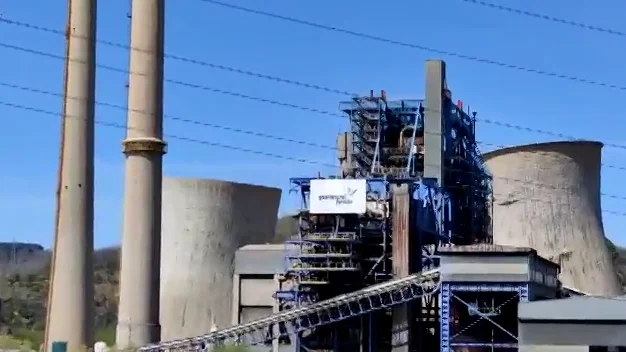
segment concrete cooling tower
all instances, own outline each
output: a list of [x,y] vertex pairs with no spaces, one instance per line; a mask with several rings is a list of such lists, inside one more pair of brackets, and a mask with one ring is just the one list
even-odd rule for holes
[[162,328],[162,341],[207,334],[212,329],[231,326],[234,259],[235,251],[244,245],[270,242],[274,235],[281,193],[281,189],[203,179],[164,178],[163,183],[160,321]]
[[495,244],[535,248],[541,256],[561,264],[562,270],[561,278],[563,285],[596,295],[616,296],[622,294],[611,256],[605,242],[601,212],[600,178],[602,142],[573,141],[536,144],[507,148],[491,152],[484,155],[486,165],[493,175],[494,202],[493,207],[493,236]]

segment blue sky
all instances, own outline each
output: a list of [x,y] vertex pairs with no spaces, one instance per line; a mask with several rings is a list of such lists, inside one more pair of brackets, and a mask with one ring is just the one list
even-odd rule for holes
[[[424,59],[442,58],[448,63],[448,78],[455,97],[479,112],[479,117],[625,145],[621,103],[626,92],[542,76],[296,25],[227,9],[196,0],[167,1],[166,53],[353,92],[385,89],[391,98],[422,97]],[[232,3],[449,51],[615,84],[626,81],[624,38],[483,8],[457,0],[399,0],[388,3],[368,0],[319,1],[253,0],[223,0]],[[4,226],[0,241],[35,241],[47,246],[51,244],[58,151],[59,118],[0,106],[3,132],[0,141],[0,222]],[[165,114],[329,145],[333,145],[337,133],[346,127],[345,120],[175,85],[165,85]],[[164,167],[165,175],[216,178],[287,188],[289,176],[307,176],[334,171],[318,165],[309,165],[170,139]],[[166,78],[334,112],[343,96],[172,60],[166,60]],[[119,129],[98,126],[96,159],[96,246],[118,244],[120,236],[123,161],[120,144],[125,132]],[[334,163],[335,151],[239,134],[166,120],[166,133],[237,146],[326,163]],[[501,4],[623,31],[624,1],[578,2],[574,6],[567,0],[492,0]],[[61,93],[63,61],[0,48],[0,81]],[[63,30],[66,17],[66,0],[28,1],[0,1],[0,16]],[[99,1],[98,39],[128,44],[130,0]],[[0,23],[0,41],[60,55],[64,55],[64,37]],[[554,140],[549,136],[482,123],[478,127],[479,139],[492,144],[509,145]],[[126,75],[98,69],[97,99],[102,102],[126,105]],[[60,112],[61,99],[0,87],[0,100]],[[126,69],[129,55],[126,50],[98,45],[98,63]],[[604,214],[606,234],[618,243],[626,245],[625,216]],[[624,170],[603,169],[603,192],[626,197],[620,182],[626,175]],[[126,114],[120,110],[98,106],[97,120],[125,123]],[[626,151],[605,147],[603,156],[605,164],[626,166]],[[603,209],[625,212],[625,201],[603,198]],[[290,204],[284,195],[283,210]]]

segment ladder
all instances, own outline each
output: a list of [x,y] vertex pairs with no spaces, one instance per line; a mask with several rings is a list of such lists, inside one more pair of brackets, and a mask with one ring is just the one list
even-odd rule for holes
[[282,335],[295,334],[321,326],[400,304],[425,296],[434,295],[439,289],[439,269],[435,269],[418,273],[402,278],[370,286],[357,291],[339,296],[313,304],[281,312],[247,323],[220,330],[201,336],[157,343],[139,348],[140,352],[173,351],[196,351],[200,349],[204,349],[209,345],[217,345],[226,342],[239,342],[244,340],[248,343],[255,343],[267,341]]

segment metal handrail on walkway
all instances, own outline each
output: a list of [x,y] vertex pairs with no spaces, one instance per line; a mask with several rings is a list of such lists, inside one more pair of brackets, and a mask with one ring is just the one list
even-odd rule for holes
[[170,351],[195,351],[204,349],[210,345],[246,340],[246,343],[255,343],[267,341],[282,335],[294,334],[328,324],[407,302],[437,292],[439,285],[439,269],[434,269],[405,277],[370,286],[363,289],[309,305],[281,312],[247,323],[220,330],[201,336],[165,342],[142,347],[138,350],[143,352]]

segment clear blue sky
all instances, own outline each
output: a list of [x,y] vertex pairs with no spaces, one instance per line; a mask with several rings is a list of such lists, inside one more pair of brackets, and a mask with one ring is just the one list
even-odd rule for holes
[[[455,97],[478,110],[480,117],[625,145],[623,103],[626,92],[556,79],[320,30],[230,10],[196,0],[168,0],[167,4],[166,51],[172,54],[354,92],[385,89],[391,98],[423,97],[423,60],[443,57],[448,62],[448,77]],[[223,0],[237,4],[440,49],[626,86],[624,38],[585,30],[470,5],[459,0],[400,0],[386,3],[368,0],[321,1],[250,0]],[[0,240],[36,241],[47,246],[51,243],[58,150],[59,118],[0,106],[3,133],[0,142]],[[345,120],[168,84],[165,88],[165,110],[167,114],[332,145]],[[218,178],[287,188],[289,176],[309,176],[329,169],[234,151],[170,140],[169,151],[165,158],[165,175]],[[181,62],[167,60],[165,77],[324,110],[335,110],[342,96]],[[119,146],[125,131],[100,126],[97,131],[96,191],[96,245],[100,247],[118,243],[120,235],[123,159]],[[334,164],[333,151],[243,135],[166,120],[166,133],[180,135]],[[586,2],[527,0],[493,0],[501,4],[625,31],[623,19],[626,7],[623,1]],[[61,61],[0,48],[0,80],[57,92],[62,90],[63,65]],[[66,17],[66,0],[26,1],[9,0],[0,2],[1,16],[63,30]],[[129,0],[99,1],[98,38],[125,44],[129,42]],[[0,23],[0,41],[64,55],[64,37]],[[478,128],[479,139],[490,143],[507,145],[554,140],[548,136],[481,123]],[[97,97],[98,101],[126,105],[126,75],[98,70]],[[62,99],[0,87],[0,99],[59,113]],[[98,63],[126,69],[128,61],[128,51],[99,45]],[[625,217],[604,213],[606,234],[618,243],[626,244]],[[621,186],[626,170],[603,169],[603,192],[626,196]],[[97,107],[97,119],[125,123],[126,113],[113,108]],[[603,157],[606,164],[626,166],[626,151],[605,147]],[[603,198],[604,209],[626,212],[625,201]],[[289,204],[284,196],[283,209]]]

